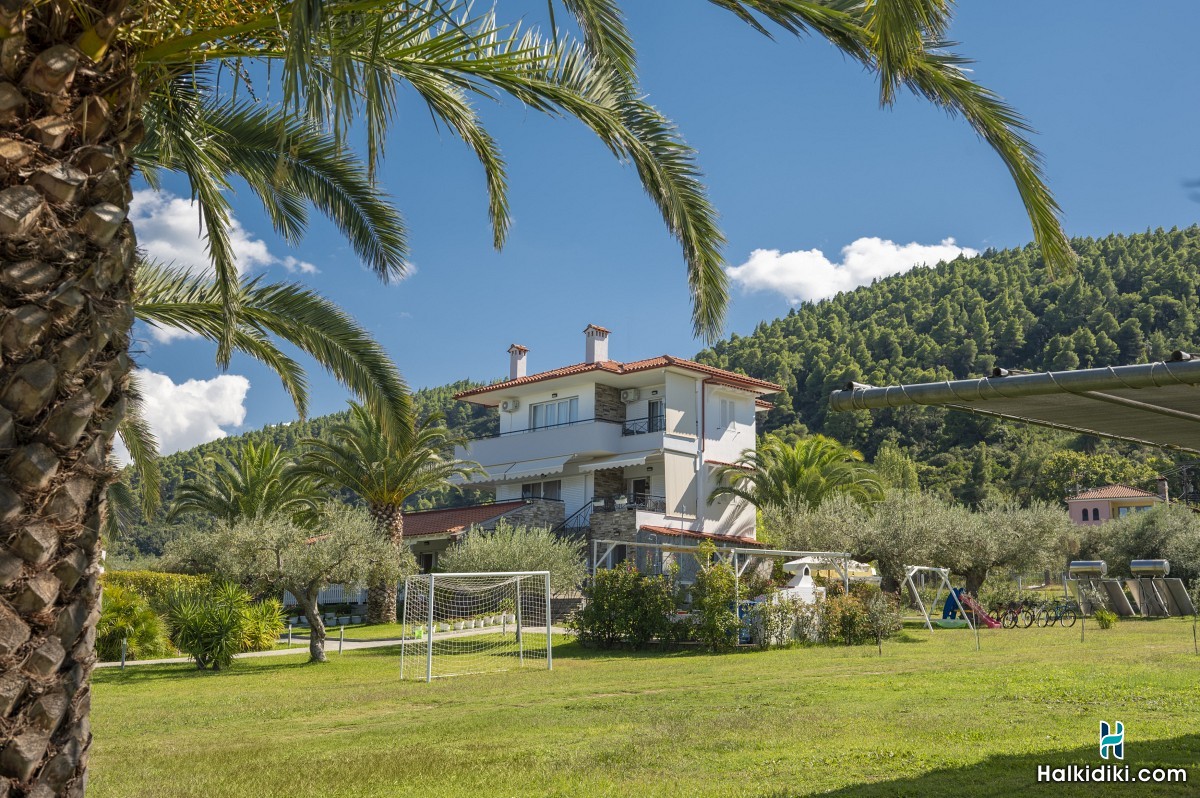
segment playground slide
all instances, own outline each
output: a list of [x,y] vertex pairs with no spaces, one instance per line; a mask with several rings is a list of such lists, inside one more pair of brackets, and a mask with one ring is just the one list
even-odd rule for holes
[[989,628],[1001,628],[1001,624],[997,621],[989,616],[978,603],[975,598],[964,592],[959,597],[964,608],[972,612],[977,620],[977,622],[981,622]]

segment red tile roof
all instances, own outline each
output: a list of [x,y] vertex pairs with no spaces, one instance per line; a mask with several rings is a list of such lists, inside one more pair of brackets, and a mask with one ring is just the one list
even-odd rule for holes
[[662,535],[677,536],[698,539],[706,539],[721,543],[737,544],[743,546],[760,547],[766,545],[752,539],[737,536],[698,532],[665,527],[644,525],[640,527],[640,530]]
[[774,393],[782,390],[781,386],[733,372],[705,365],[694,361],[667,355],[624,363],[610,360],[576,364],[544,372],[508,380],[459,393],[454,398],[461,399],[552,379],[595,371],[602,371],[610,374],[621,375],[667,367],[675,367],[708,375],[712,379],[732,386],[764,393]]
[[1082,500],[1107,499],[1142,498],[1160,499],[1159,494],[1120,484],[1114,484],[1083,491],[1068,498],[1067,501]]
[[525,500],[510,501],[462,507],[429,510],[403,514],[404,529],[402,537],[407,538],[452,533],[464,531],[473,525],[481,524],[499,517],[525,505]]

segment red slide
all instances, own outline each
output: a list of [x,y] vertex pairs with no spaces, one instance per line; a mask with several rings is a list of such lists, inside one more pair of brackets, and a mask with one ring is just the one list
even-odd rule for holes
[[989,616],[978,603],[975,598],[964,592],[959,595],[959,600],[965,608],[973,613],[978,622],[981,622],[989,628],[1001,628],[1001,624],[997,621]]

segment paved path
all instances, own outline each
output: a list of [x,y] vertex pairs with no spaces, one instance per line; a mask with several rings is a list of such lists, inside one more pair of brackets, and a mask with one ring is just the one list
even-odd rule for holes
[[[285,649],[275,649],[264,651],[243,653],[235,655],[235,659],[308,654],[308,638],[293,637],[293,647]],[[401,645],[406,640],[399,638],[375,640],[345,639],[342,650],[369,649]],[[169,664],[186,664],[194,662],[191,658],[184,657],[126,661],[126,666]],[[435,634],[436,640],[470,636],[495,631],[494,628],[453,631]],[[326,654],[336,654],[339,642],[336,635],[328,635],[325,644]],[[94,667],[103,668],[121,667],[121,662],[99,662]],[[568,633],[564,627],[552,627],[552,635],[564,635]],[[408,642],[418,642],[424,640],[408,638]],[[286,643],[286,635],[280,639],[280,643]],[[540,627],[528,631],[533,632],[542,631]]]

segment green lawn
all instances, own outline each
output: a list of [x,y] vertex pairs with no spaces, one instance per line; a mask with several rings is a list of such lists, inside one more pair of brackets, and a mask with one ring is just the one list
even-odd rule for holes
[[[94,742],[89,796],[102,796],[380,796],[761,796],[765,798],[818,794],[845,796],[1200,795],[1200,657],[1193,653],[1191,620],[1125,621],[1106,633],[1089,624],[1085,643],[1075,629],[983,630],[978,653],[969,630],[909,631],[878,655],[874,648],[813,648],[723,655],[591,652],[569,643],[556,647],[553,673],[535,668],[422,683],[397,681],[397,648],[347,652],[323,666],[305,665],[302,656],[243,660],[225,673],[200,673],[187,666],[151,666],[96,672],[93,706]],[[1096,766],[1100,720],[1124,722],[1127,764],[1190,767],[1190,785],[1122,785],[1118,788],[1034,784],[1037,764]]]

